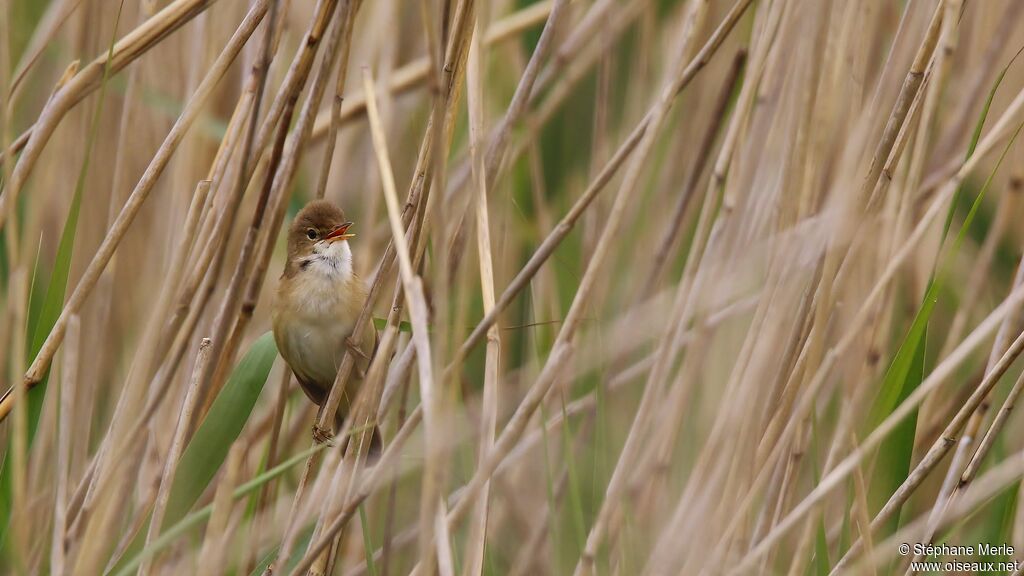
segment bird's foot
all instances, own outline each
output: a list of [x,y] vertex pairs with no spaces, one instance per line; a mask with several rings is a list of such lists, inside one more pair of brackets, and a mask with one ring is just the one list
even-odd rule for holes
[[312,434],[315,441],[319,444],[331,443],[334,437],[333,432],[329,429],[322,428],[315,424],[312,428]]
[[355,354],[360,357],[364,359],[369,359],[368,355],[362,351],[358,344],[350,336],[345,338],[345,343],[347,348]]

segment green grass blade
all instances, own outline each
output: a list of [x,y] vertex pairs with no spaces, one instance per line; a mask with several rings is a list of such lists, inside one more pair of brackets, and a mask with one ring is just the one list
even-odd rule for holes
[[[912,324],[884,378],[883,383],[869,417],[869,427],[874,428],[894,409],[903,394],[907,376],[937,299],[938,287],[935,281],[936,271],[933,267],[926,293]],[[1001,71],[989,92],[973,131],[966,155],[968,159],[975,151],[996,92],[1008,70],[1021,52],[1019,50]],[[998,167],[998,163],[985,185],[975,200],[969,213],[960,229],[949,258],[958,250],[980,204],[982,197]],[[953,220],[959,198],[964,192],[965,184],[960,184],[954,193],[946,218],[940,243],[944,243]]]
[[[917,424],[917,410],[897,425],[894,432],[882,443],[869,490],[872,501],[880,505],[888,500],[889,496],[900,486],[909,473],[913,450]],[[920,337],[908,370],[902,392],[895,405],[903,402],[912,390],[916,389],[924,379],[925,354],[927,338],[927,328]],[[900,511],[897,512],[881,533],[886,534],[894,532],[899,525]]]
[[[212,515],[213,503],[189,514],[181,514],[178,521],[161,532],[160,536],[144,549],[137,551],[126,561],[122,563],[112,571],[118,576],[127,576],[133,572],[141,565],[142,561],[170,545],[179,537],[208,519]],[[300,463],[314,453],[325,448],[327,444],[312,447],[296,455],[275,467],[253,478],[235,489],[232,495],[233,500],[238,500],[254,492]]]
[[[29,311],[37,310],[26,327],[27,345],[27,363],[35,358],[62,310],[71,264],[81,202],[81,189],[77,189],[62,232],[50,279],[41,302],[31,298],[28,307]],[[13,503],[11,457],[12,441],[9,436],[6,454],[0,472],[0,544],[5,544]],[[27,393],[27,411],[26,448],[30,447],[36,432],[46,393],[49,371],[47,371],[40,382]],[[30,294],[36,294],[34,287],[38,280],[39,269],[38,261],[32,280],[33,288]]]
[[[256,340],[234,370],[184,451],[174,478],[158,543],[172,532],[172,526],[181,522],[205,490],[226,459],[231,446],[239,435],[261,393],[277,354],[272,334],[268,332]],[[117,572],[123,570],[125,558],[137,557],[144,545],[145,531],[139,530],[112,571]],[[275,478],[293,459],[261,475],[238,489],[246,493],[263,484],[257,481]],[[175,534],[186,531],[191,525],[179,529]],[[193,518],[194,523],[203,520]],[[141,525],[148,526],[148,521]]]
[[[92,116],[83,159],[72,200],[61,235],[56,256],[42,304],[30,301],[28,307],[30,317],[26,327],[26,364],[34,360],[61,313],[69,277],[82,197],[93,151],[97,137],[113,52],[124,2],[121,0],[114,23],[114,29],[109,42],[107,64],[104,68],[97,101]],[[0,550],[6,551],[6,536],[13,504],[11,458],[5,456],[0,473]],[[30,448],[36,432],[46,392],[49,370],[40,382],[27,393],[27,412],[26,449]],[[32,280],[32,295],[37,284],[39,270],[37,261]],[[6,456],[10,456],[12,444],[9,438]]]
[[[69,274],[80,207],[81,194],[76,191],[61,237],[50,280],[41,303],[33,302],[34,298],[30,299],[28,310],[38,310],[26,328],[27,342],[27,361],[31,361],[39,351],[46,336],[55,323],[62,308]],[[13,487],[11,450],[13,445],[10,436],[8,438],[6,455],[0,468],[0,547],[5,547],[7,531],[13,506]],[[30,447],[36,433],[45,395],[49,374],[48,370],[38,385],[27,392],[27,415],[26,448]],[[37,263],[32,282],[34,288],[40,270]],[[37,293],[33,287],[32,294]]]
[[815,540],[815,572],[820,576],[828,576],[831,571],[831,565],[829,557],[827,538],[823,518],[818,519]]
[[[926,348],[925,343],[928,323],[935,306],[941,285],[940,261],[937,257],[922,304],[918,310],[907,335],[901,343],[895,358],[887,371],[868,420],[871,430],[883,420],[908,396],[914,391],[923,379]],[[875,477],[870,492],[887,499],[894,482],[902,482],[908,472],[913,449],[916,418],[916,410],[879,449],[879,461],[889,474]],[[1024,125],[1018,126],[977,195],[949,250],[944,254],[940,251],[941,263],[945,264],[954,260],[973,221],[984,197],[993,179]],[[968,153],[968,157],[972,154],[995,92],[1005,72],[1005,68],[991,90],[976,127]],[[962,193],[965,185],[961,184],[956,190],[947,215],[947,222],[943,234],[944,240],[957,205],[956,196]],[[897,514],[891,527],[899,526]]]
[[261,393],[277,354],[272,334],[268,332],[256,341],[234,370],[182,455],[169,497],[167,511],[163,526],[166,527],[180,520],[199,498],[225,460],[232,445],[240,433]]
[[369,525],[364,505],[360,505],[358,509],[361,525],[363,538],[364,550],[368,573],[372,576],[377,576],[377,571],[374,559],[374,546],[372,542]]
[[[279,571],[280,574],[288,574],[296,567],[305,554],[311,541],[314,527],[310,526],[302,532],[300,537],[295,546],[295,551],[288,560],[285,569]],[[250,576],[262,576],[270,565],[275,560],[279,550],[278,545],[269,550],[250,573]]]
[[[984,125],[986,119],[998,88],[1005,76],[1011,66],[1024,49],[1022,46],[1014,55],[1001,71],[990,90],[980,113],[979,119],[975,126],[966,155],[967,159],[973,154],[979,141]],[[959,197],[962,193],[963,187],[962,185],[955,191],[953,200],[944,225],[942,236],[942,242],[946,238],[953,219],[955,208],[958,204]]]

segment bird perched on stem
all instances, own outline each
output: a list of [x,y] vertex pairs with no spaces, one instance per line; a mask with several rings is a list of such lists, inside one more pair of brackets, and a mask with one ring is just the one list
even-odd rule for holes
[[[356,321],[367,299],[367,291],[362,281],[354,272],[352,253],[348,240],[355,235],[349,232],[352,226],[340,208],[325,200],[315,200],[306,205],[295,217],[289,229],[287,239],[287,262],[279,283],[272,311],[273,331],[278,350],[293,372],[306,395],[320,407],[325,403],[347,348],[352,349],[356,356],[355,369],[348,381],[335,416],[335,432],[339,431],[368,367],[376,342],[376,334],[370,322],[357,334],[352,334]],[[379,430],[375,428],[370,449],[371,454],[379,452],[381,445]]]

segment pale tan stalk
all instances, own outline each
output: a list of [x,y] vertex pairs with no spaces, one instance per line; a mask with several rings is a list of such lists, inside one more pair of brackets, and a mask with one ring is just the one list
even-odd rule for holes
[[[488,28],[485,40],[487,47],[513,39],[520,33],[545,21],[548,17],[553,5],[553,0],[543,0],[531,4],[495,22]],[[365,96],[358,93],[346,98],[339,110],[329,109],[318,114],[310,137],[313,141],[330,135],[332,114],[336,114],[340,127],[365,116],[366,106]],[[388,82],[388,89],[392,96],[404,94],[424,83],[429,73],[430,65],[428,57],[421,57],[406,64],[394,71]]]
[[[16,318],[26,318],[27,297],[17,297],[21,288],[16,283],[18,275],[27,275],[29,271],[22,265],[18,247],[19,243],[17,225],[3,229],[7,250],[6,255],[10,268],[13,272],[8,279],[8,298],[3,311],[3,320],[13,326],[18,326]],[[20,374],[25,368],[21,365],[27,345],[25,338],[30,337],[21,330],[5,330],[0,333],[0,365],[5,365],[18,371],[5,375],[1,383],[5,384],[8,389],[4,396],[0,396],[0,408],[2,408],[7,397],[15,392],[13,383],[21,379]],[[49,95],[48,103],[78,71],[79,63],[77,59],[67,67]],[[5,181],[9,181],[12,165],[11,158],[4,158],[0,166]],[[20,356],[14,356],[16,361],[8,362],[6,355],[21,349]],[[5,123],[10,110],[0,110],[0,123]],[[0,129],[0,141],[7,137]],[[0,416],[0,422],[4,417]]]
[[[333,535],[337,534],[348,521],[359,505],[384,482],[393,460],[422,418],[422,406],[418,406],[411,414],[396,436],[388,446],[377,465],[362,481],[358,489],[349,501],[342,513],[318,540],[310,546],[307,556],[326,549]],[[523,457],[535,446],[539,444],[544,434],[550,434],[563,424],[564,418],[581,414],[594,409],[596,405],[596,397],[591,394],[567,405],[565,410],[552,416],[544,425],[542,430],[537,430],[521,440],[508,454],[494,470],[494,475],[504,474],[513,468],[514,463]],[[634,380],[649,362],[641,361],[612,380],[609,384],[609,390],[617,390]],[[730,307],[709,318],[709,326],[713,326],[739,311],[743,311],[747,307]],[[469,486],[465,485],[454,492],[459,495],[459,499],[450,499],[453,506],[458,507],[460,499],[468,493]],[[308,564],[300,563],[293,575],[297,576]]]
[[[634,187],[642,169],[646,153],[635,156],[625,176],[595,251],[547,361],[537,380],[531,388],[496,442],[495,447],[481,465],[466,488],[466,496],[454,507],[449,515],[449,522],[454,523],[461,519],[469,509],[483,484],[521,436],[532,414],[557,378],[573,347],[571,342],[581,320],[581,316],[599,275],[601,265],[606,257],[623,217],[630,190]],[[663,93],[659,102],[664,102],[663,107],[701,70],[749,5],[749,0],[741,0],[734,5],[704,46],[682,72]],[[649,151],[654,138],[648,137],[642,137],[637,149]]]
[[683,222],[699,181],[710,158],[715,140],[729,110],[730,98],[746,62],[746,51],[740,50],[735,57],[729,74],[723,82],[715,110],[698,148],[698,155],[681,189],[669,223],[657,246],[652,265],[647,277],[645,293],[649,295],[655,290],[662,277],[664,267],[674,253],[679,236],[682,232]]
[[[939,520],[939,530],[946,529],[956,522],[961,521],[977,510],[982,503],[989,501],[1013,483],[1018,481],[1024,472],[1024,453],[1018,452],[1011,455],[980,478],[965,493],[943,512]],[[866,566],[879,567],[885,560],[890,560],[899,547],[900,543],[908,542],[913,543],[926,541],[923,537],[931,519],[929,514],[925,513],[907,524],[894,534],[874,547],[874,555],[861,558],[857,563],[850,566],[851,573],[861,573]]]
[[[70,316],[78,312],[93,288],[123,237],[185,134],[200,112],[214,88],[232,63],[266,12],[268,0],[258,0],[209,70],[162,144],[90,262],[37,355],[25,375],[25,385],[31,387],[39,382],[62,341]],[[10,410],[9,403],[0,402],[0,418]],[[26,151],[19,161],[19,167],[26,157]]]
[[[1024,92],[1018,94],[989,132],[982,138],[974,152],[960,167],[956,174],[942,187],[929,213],[938,212],[935,208],[951,197],[953,192],[962,181],[995,146],[1011,135],[1014,121],[1024,104]],[[752,550],[735,569],[740,570],[748,566],[771,547],[779,537],[794,526],[797,520],[814,508],[823,497],[836,486],[837,482],[848,474],[853,461],[863,457],[864,449],[863,447],[846,459],[827,477],[763,540]],[[886,419],[890,423],[876,429],[866,440],[878,441],[928,393],[942,381],[938,378],[931,378],[939,372],[937,368],[926,380],[931,386],[921,386]],[[848,347],[850,338],[846,337],[829,352],[811,383],[821,380],[834,363],[838,353]],[[907,484],[905,490],[890,499],[891,506],[883,510],[886,516],[917,486],[913,482]],[[1008,302],[1016,302],[1011,297],[1000,306],[1000,316],[1006,314]],[[872,302],[882,283],[877,283],[866,303]],[[977,345],[973,338],[967,338],[956,350],[970,349],[966,344],[970,341]],[[936,463],[929,461],[919,471],[925,473]],[[891,262],[882,277],[891,276],[893,266]],[[858,317],[863,316],[867,306],[861,308]],[[922,228],[920,222],[912,237]],[[899,253],[893,262],[903,260]],[[996,322],[991,315],[985,322]],[[906,245],[901,250],[901,255],[907,251]],[[918,483],[924,476],[920,476],[914,479]],[[950,354],[947,360],[959,355]],[[860,325],[860,321],[855,320],[854,326]],[[934,450],[943,450],[937,444]],[[877,521],[883,516],[875,516]]]
[[105,72],[109,67],[109,74],[115,74],[155,45],[172,32],[186,23],[214,3],[217,0],[176,0],[114,44],[112,50],[106,51],[79,71],[55,96],[48,104],[32,128],[10,180],[0,196],[0,228],[3,228],[8,211],[16,202],[19,194],[40,154],[60,122],[69,110],[101,85]]
[[224,561],[226,557],[226,547],[229,542],[231,534],[228,530],[233,500],[232,494],[241,472],[242,461],[246,448],[243,444],[237,442],[232,445],[225,464],[225,472],[218,484],[213,499],[213,509],[210,520],[206,527],[197,565],[197,576],[214,576],[225,573]]
[[[172,304],[174,291],[184,274],[184,264],[195,242],[199,220],[206,207],[210,185],[207,180],[197,184],[182,230],[180,239],[168,267],[169,272],[155,303],[125,385],[117,401],[106,439],[93,462],[93,466],[80,486],[79,490],[88,485],[80,515],[75,515],[74,533],[81,527],[83,519],[89,516],[99,495],[97,487],[106,487],[123,479],[118,480],[116,475],[127,460],[126,453],[136,449],[135,444],[144,437],[145,428],[153,425],[152,418],[167,389],[150,387],[147,392],[145,384],[156,371],[160,331]],[[145,396],[145,405],[140,406]]]
[[[270,208],[270,219],[262,239],[263,246],[257,253],[251,272],[246,273],[249,285],[232,333],[232,339],[237,342],[255,307],[270,258],[275,233],[282,225],[289,187],[296,171],[298,162],[310,133],[314,116],[325,91],[329,76],[340,51],[344,56],[348,55],[347,45],[359,3],[346,0],[339,11],[324,48],[324,56],[305,103],[301,111],[291,138],[287,140],[280,165],[274,174],[269,195],[274,203]],[[329,558],[323,557],[323,570],[314,570],[315,573],[330,573]],[[277,145],[281,144],[288,122],[282,122],[280,138]],[[226,349],[225,361],[232,356],[235,350],[230,347]],[[284,117],[289,118],[291,113],[289,108]],[[282,552],[280,562],[286,558]],[[275,150],[274,155],[280,154],[280,150]],[[245,264],[240,258],[239,265]]]
[[[889,116],[882,135],[874,151],[867,169],[867,174],[853,203],[854,209],[870,204],[871,196],[877,185],[915,99],[938,40],[944,11],[940,5],[935,11],[924,39],[918,49]],[[825,329],[832,312],[838,272],[847,252],[846,244],[855,231],[856,223],[845,219],[840,224],[841,228],[834,236],[826,252],[816,302],[815,319],[809,342],[808,365],[804,383],[805,399],[822,381],[823,369],[832,364],[836,357],[834,348],[826,356],[825,349]],[[785,518],[766,538],[747,555],[745,566],[749,566],[755,554],[759,557],[767,551],[763,545],[785,522]],[[785,429],[792,428],[788,424]]]
[[[11,537],[13,554],[12,561],[16,570],[24,571],[26,567],[22,551],[28,550],[27,517],[27,472],[28,428],[27,402],[23,401],[27,396],[28,391],[20,376],[26,352],[26,339],[16,337],[10,359],[11,381],[14,382],[10,398],[16,403],[10,431],[10,449],[5,457],[11,460],[11,488],[12,502],[10,520],[12,526]],[[10,280],[8,297],[12,312],[10,316],[13,326],[24,326],[26,321],[26,304],[29,293],[29,281],[25,267],[20,267],[13,272]]]
[[[12,106],[18,102],[23,81],[30,70],[38,61],[43,52],[54,39],[58,31],[82,3],[82,0],[61,0],[49,4],[45,12],[33,31],[32,36],[22,53],[18,63],[15,67],[8,91],[8,106]],[[10,142],[4,141],[4,149],[9,148]],[[0,157],[4,156],[0,150]]]
[[60,392],[60,418],[58,434],[57,465],[56,469],[57,473],[52,540],[50,556],[50,570],[55,574],[63,574],[65,570],[68,488],[70,470],[71,436],[75,413],[75,391],[78,383],[81,342],[81,324],[78,315],[70,319],[68,330],[68,345],[65,349],[62,364],[62,376]]
[[[157,498],[153,510],[145,541],[148,546],[159,536],[164,518],[172,484],[181,455],[188,437],[191,419],[199,398],[200,378],[210,359],[211,341],[205,337],[200,344],[193,371],[179,415],[170,450],[164,459],[165,463],[161,477]],[[148,575],[155,558],[150,556],[141,565],[138,572],[140,576]]]
[[[422,230],[421,220],[413,221],[418,211],[422,215],[423,205],[428,193],[433,164],[432,157],[435,142],[433,125],[437,115],[432,113],[417,157],[415,173],[401,217],[403,226],[410,226],[411,241],[415,242]],[[329,436],[330,427],[333,420],[331,416],[337,408],[355,363],[355,354],[350,350],[346,350],[332,389],[320,410],[315,428],[314,439],[318,442]],[[396,257],[395,245],[391,241],[381,259],[375,279],[370,288],[367,300],[353,328],[353,332],[359,333],[370,319],[371,308]],[[368,478],[360,486],[359,496],[352,499],[343,512],[327,530],[324,537],[331,538],[338,534],[348,521],[355,508],[354,501],[361,501],[366,495],[361,488],[375,484]],[[312,455],[308,460],[294,497],[292,517],[302,496],[310,471],[315,463]],[[417,410],[392,442],[392,446],[398,445],[398,438],[405,438],[420,421],[421,412]],[[455,77],[460,77],[468,51],[464,51],[453,56],[457,60],[449,62],[448,67],[456,71]],[[392,452],[390,448],[381,458],[379,468],[384,470]],[[464,26],[462,31],[453,38],[453,42],[460,41],[469,27]],[[320,551],[326,549],[327,543],[322,537],[319,543],[310,550],[320,547]],[[280,558],[286,558],[287,545],[291,540],[286,537]],[[448,106],[453,108],[458,99],[448,98]],[[449,119],[453,117],[452,112],[443,115]]]
[[[996,437],[1006,423],[1024,386],[1024,379],[1018,377],[974,453],[966,463],[962,474],[958,479],[958,490],[962,490],[973,480],[986,456],[993,446]],[[1007,342],[1012,330],[1019,324],[1020,311],[1016,310],[1006,318],[998,333],[989,356],[987,370],[991,368],[998,360],[1000,354],[1006,350]],[[968,450],[974,438],[977,434],[990,408],[992,397],[987,397],[972,416],[961,439],[961,445],[967,444],[963,449]],[[1015,289],[1024,284],[1024,258],[1019,261],[1012,288]],[[958,445],[958,451],[962,449]]]
[[[930,522],[924,541],[931,542],[939,519],[942,515],[942,511],[951,505],[973,477],[988,448],[983,441],[972,455],[972,448],[977,435],[986,416],[991,402],[991,395],[987,395],[971,416],[960,438],[932,509]],[[986,374],[994,369],[1002,354],[1006,352],[1011,332],[1017,326],[1021,310],[1017,309],[1010,312],[1004,319],[997,332],[990,352],[985,370]],[[1018,265],[1011,290],[1024,285],[1024,259]],[[1020,384],[1019,378],[1005,400],[1012,405],[1018,393],[1013,392]],[[924,556],[915,554],[912,561],[922,561]],[[985,440],[992,441],[987,433]],[[865,551],[869,556],[871,551]]]
[[347,75],[352,36],[352,28],[357,10],[349,9],[345,16],[344,23],[345,28],[342,32],[342,43],[338,69],[336,75],[335,92],[331,102],[330,124],[326,147],[324,151],[322,165],[316,189],[315,197],[319,199],[324,198],[334,154],[338,132],[341,121],[340,116],[346,79]]
[[421,405],[409,415],[408,426],[403,426],[387,446],[374,467],[362,475],[357,489],[344,507],[339,515],[320,535],[318,539],[310,543],[304,558],[295,568],[289,576],[299,576],[311,566],[316,556],[330,547],[336,537],[351,519],[357,508],[369,494],[383,484],[394,469],[396,459],[415,428],[421,421],[423,412]]
[[[209,71],[176,123],[118,217],[62,313],[61,319],[71,310],[76,311],[92,288],[122,237],[178,145],[199,113],[204,102],[267,12],[267,0],[262,0],[253,6]],[[174,287],[183,274],[185,262],[205,200],[206,192],[198,193],[191,208],[185,236],[179,246],[172,262],[170,281],[164,284],[159,296],[156,310],[151,317],[135,362],[111,425],[110,430],[123,433],[132,428],[124,413],[134,412],[142,391],[142,382],[147,380],[155,369],[155,351],[161,330],[162,322],[171,304]],[[99,467],[99,476],[108,505],[99,518],[90,518],[86,539],[97,540],[110,529],[119,509],[127,503],[115,496],[118,486],[127,479],[118,472],[128,458],[113,458],[111,468]],[[35,364],[40,371],[45,368],[45,352],[49,343],[54,351],[59,346],[62,333],[61,322],[59,318]],[[122,449],[135,450],[129,445],[133,436],[113,433],[111,437],[122,439],[106,453],[119,455]],[[102,551],[93,549],[90,554],[79,556],[79,567],[87,571],[91,563],[99,562]],[[33,373],[31,368],[25,379],[32,382]],[[209,183],[200,186],[207,190]]]
[[[809,513],[825,495],[835,488],[866,455],[936,388],[949,376],[955,366],[989,334],[1013,307],[1021,302],[1024,290],[1011,293],[996,310],[963,341],[893,413],[869,435],[857,450],[846,458],[821,480],[818,486],[767,534],[734,569],[742,570],[770,549],[772,543],[795,525],[798,519]],[[966,171],[974,167],[979,157],[973,156],[945,187],[904,245],[887,267],[862,305],[844,337],[826,356],[824,361],[802,396],[798,414],[806,414],[826,376],[835,364],[837,358],[849,348],[859,328],[866,320],[873,305],[902,262],[906,259],[912,248],[921,238],[928,224],[936,218],[940,210],[952,195]],[[740,508],[748,506],[761,483],[767,476],[759,473]],[[778,456],[791,431],[791,426],[786,426],[768,461]],[[1000,138],[998,134],[989,134],[994,139]]]
[[[597,552],[613,522],[612,516],[618,513],[619,500],[626,485],[628,476],[635,464],[655,408],[664,384],[660,368],[665,366],[665,361],[658,361],[653,369],[639,407],[635,414],[625,443],[608,484],[600,509],[587,537],[585,548],[575,569],[576,576],[593,574]],[[651,110],[651,121],[623,178],[623,184],[611,213],[625,205],[625,191],[635,187],[645,161],[652,148],[661,125],[681,86],[679,71],[688,71],[696,59],[690,60],[689,55],[697,26],[707,7],[707,3],[699,0],[691,4],[682,23],[679,44],[676,50],[678,60],[666,74],[663,91]],[[683,324],[679,323],[669,327],[659,346],[660,350],[668,350],[676,340]],[[738,18],[749,4],[742,1],[734,6],[726,20]],[[685,296],[687,283],[684,279],[680,284],[680,292],[673,309],[680,307],[687,300]],[[594,255],[596,262],[602,245],[608,242],[603,234]],[[701,251],[700,240],[696,240],[695,251]],[[697,259],[692,256],[688,261],[688,266]],[[709,199],[705,206],[709,208],[712,203]]]
[[[493,310],[478,323],[459,349],[456,360],[464,358],[484,337],[487,331],[499,316],[530,282],[561,242],[571,231],[578,220],[605,186],[614,176],[618,169],[633,152],[643,136],[650,122],[652,114],[648,112],[624,141],[573,206],[534,252],[528,262],[513,279],[499,297]],[[727,17],[712,34],[679,79],[678,90],[684,89],[707,63],[736,23],[739,16],[733,13]]]
[[[932,392],[950,376],[955,368],[976,348],[995,331],[1001,321],[1010,310],[1024,301],[1024,288],[1014,291],[947,357],[939,364],[907,399],[902,403],[876,428],[864,440],[859,447],[844,459],[800,502],[729,572],[740,573],[763,554],[767,552],[778,539],[796,525],[799,520],[816,508],[817,504],[852,472],[854,467],[876,448],[882,440]],[[829,353],[822,367],[829,367],[834,361],[835,354]],[[1009,351],[1000,361],[1000,365],[1007,364],[1013,356]],[[810,386],[808,392],[814,393],[819,386]],[[1024,339],[1018,338],[1020,344],[1024,347]],[[993,377],[985,381],[994,384]],[[941,439],[935,446],[943,444]],[[928,460],[934,460],[934,453]],[[925,466],[935,466],[933,462]],[[876,522],[882,516],[876,516]],[[815,379],[820,382],[820,376]]]
[[[404,228],[385,138],[375,104],[372,73],[364,69],[363,85],[367,100],[367,112],[385,196],[389,223],[392,233],[392,242],[395,247],[405,296],[413,327],[413,337],[412,344],[416,347],[420,392],[424,409],[424,421],[427,445],[438,443],[442,440],[436,437],[438,423],[434,421],[434,411],[438,401],[438,393],[433,383],[433,368],[427,329],[427,309],[421,282],[413,267],[408,248],[405,242]],[[433,533],[432,526],[435,506],[425,504],[421,509],[421,539]],[[424,493],[422,497],[424,503],[436,500],[437,496],[430,493]],[[424,475],[429,477],[431,464],[429,458],[425,467]]]
[[[483,25],[486,21],[486,9],[477,14],[476,30],[469,56],[467,99],[469,110],[470,150],[475,191],[477,244],[484,314],[489,313],[494,307],[495,297],[493,261],[487,200],[487,175],[484,162],[483,139],[486,134],[483,107],[485,95],[483,85],[487,70],[483,64],[486,58],[480,38]],[[498,410],[498,392],[500,369],[501,340],[499,328],[497,323],[489,329],[484,372],[483,406],[480,424],[478,458],[483,459],[493,446]],[[480,500],[473,513],[472,525],[463,563],[463,576],[478,575],[482,573],[489,512],[489,483],[483,487]]]
[[[999,359],[955,416],[946,427],[941,436],[928,450],[900,487],[889,499],[873,520],[873,525],[876,528],[889,520],[923,481],[937,466],[946,453],[955,445],[967,420],[982,403],[1013,360],[1019,355],[1024,346],[1024,334],[1022,334]],[[978,145],[974,153],[961,168],[954,179],[947,187],[959,182],[984,154],[992,150],[997,143],[1008,136],[1009,124],[1024,105],[1024,92],[1021,92],[1000,118],[998,122]],[[846,568],[848,564],[860,551],[860,543],[855,541],[845,555],[834,568],[833,573]],[[1007,313],[1012,315],[1014,307]],[[1015,288],[1010,294],[1017,293]]]

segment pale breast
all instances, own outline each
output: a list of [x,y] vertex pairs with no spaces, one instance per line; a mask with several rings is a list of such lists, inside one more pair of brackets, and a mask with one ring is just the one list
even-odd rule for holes
[[358,315],[360,306],[351,306],[352,294],[347,292],[345,282],[333,281],[318,274],[298,274],[293,278],[281,282],[273,310],[274,333],[280,353],[299,378],[322,389],[327,389],[332,385],[345,352],[345,340],[351,333]]

